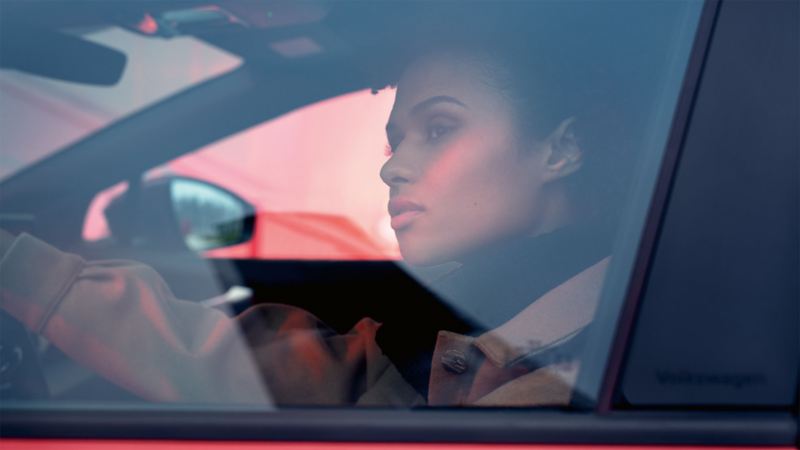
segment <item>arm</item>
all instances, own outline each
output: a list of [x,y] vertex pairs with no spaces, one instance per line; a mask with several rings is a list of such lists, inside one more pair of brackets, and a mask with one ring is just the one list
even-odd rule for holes
[[88,262],[76,255],[65,253],[24,233],[16,239],[0,229],[0,250],[3,256],[0,260],[0,307],[35,332],[42,335],[74,359],[141,397],[152,400],[179,401],[267,403],[269,399],[252,358],[235,321],[218,311],[176,299],[161,278],[150,267],[127,261]]
[[334,333],[307,311],[284,305],[260,305],[233,320],[219,311],[175,298],[162,278],[148,266],[128,261],[108,261],[88,262],[76,255],[65,253],[24,233],[16,239],[0,231],[0,303],[2,308],[34,331],[41,334],[71,357],[125,388],[146,399],[162,401],[268,403],[272,400],[280,404],[416,404],[423,400],[403,379],[374,342],[379,323],[364,318],[348,333],[341,335]]

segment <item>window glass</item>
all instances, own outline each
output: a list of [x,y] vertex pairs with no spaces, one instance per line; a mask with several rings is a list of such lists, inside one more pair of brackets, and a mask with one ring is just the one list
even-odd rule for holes
[[[4,337],[4,347],[26,349],[37,363],[12,372],[4,392],[18,402],[134,402],[157,408],[172,402],[202,409],[220,405],[420,407],[425,406],[586,408],[596,404],[603,371],[697,28],[702,2],[614,2],[515,2],[498,9],[495,3],[385,2],[366,9],[363,3],[335,2],[315,16],[298,3],[270,16],[283,25],[278,31],[256,8],[239,7],[146,12],[156,25],[237,54],[243,63],[238,80],[223,77],[160,103],[157,148],[120,146],[127,160],[156,161],[128,169],[124,177],[80,192],[54,192],[47,205],[25,205],[36,224],[21,235],[2,234],[3,311],[25,327]],[[161,74],[186,67],[157,46],[175,41],[139,30],[138,39],[144,39]],[[225,113],[222,121],[201,120],[201,110],[171,117],[163,112],[187,98]],[[135,143],[146,139],[138,121],[102,124]],[[173,125],[196,118],[192,133],[176,132]],[[56,156],[81,159],[81,144]],[[223,93],[241,100],[234,106],[219,100]],[[21,173],[31,177],[48,173],[43,169]],[[22,380],[44,379],[34,387]]]
[[[2,159],[0,159],[0,179],[6,178],[32,164],[134,112],[182,90],[235,69],[242,61],[237,57],[189,36],[183,36],[167,41],[144,37],[117,26],[107,26],[99,29],[83,30],[67,30],[66,34],[122,52],[126,56],[125,69],[119,81],[112,85],[94,85],[57,79],[10,68],[0,68],[0,133],[3,137]],[[37,47],[29,43],[33,57]],[[89,61],[75,61],[76,64],[93,64]],[[36,132],[47,129],[46,133]]]
[[[387,187],[377,175],[387,156],[384,126],[394,99],[394,89],[388,88],[376,93],[365,90],[325,100],[267,122],[193,152],[148,171],[144,178],[149,183],[177,177],[189,177],[234,192],[255,211],[253,236],[245,242],[205,249],[186,243],[195,250],[206,250],[205,256],[220,258],[337,260],[399,260],[399,251],[387,208]],[[110,238],[103,210],[109,203],[105,198],[121,191],[117,185],[97,194],[84,225],[84,237],[95,242],[101,237]]]

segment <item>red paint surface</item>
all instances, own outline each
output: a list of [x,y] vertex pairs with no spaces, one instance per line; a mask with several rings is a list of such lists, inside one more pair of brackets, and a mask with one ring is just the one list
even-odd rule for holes
[[[387,209],[388,189],[378,175],[385,158],[383,151],[386,139],[383,128],[393,101],[393,90],[374,95],[366,90],[326,100],[280,117],[178,158],[147,173],[145,179],[176,175],[202,180],[226,188],[251,204],[256,210],[255,230],[251,240],[242,244],[205,252],[205,257],[218,258],[334,260],[397,260],[400,255],[394,234],[390,228]],[[103,211],[114,199],[125,192],[126,184],[119,184],[100,192],[89,206],[82,235],[86,241],[96,241],[111,236]]]
[[138,23],[136,28],[142,33],[151,35],[158,32],[158,24],[153,17],[149,14],[145,14],[144,18]]
[[151,450],[254,450],[259,449],[282,450],[405,450],[410,449],[437,450],[575,450],[583,449],[602,450],[622,449],[627,450],[664,450],[671,449],[692,450],[745,450],[749,449],[794,450],[794,447],[729,447],[675,446],[647,446],[569,445],[501,444],[432,444],[410,443],[320,443],[310,442],[304,443],[233,441],[174,441],[162,440],[156,441],[134,440],[80,440],[4,439],[0,444],[0,448],[7,450],[129,450],[144,448]]
[[[373,95],[368,91],[359,91],[310,105],[232,136],[169,162],[166,166],[168,173],[203,180],[230,190],[254,206],[258,215],[249,257],[257,259],[309,259],[354,260],[399,259],[399,252],[394,234],[388,226],[388,188],[378,175],[385,158],[383,152],[386,142],[384,127],[394,98],[392,90]],[[207,256],[226,258],[240,257],[241,249],[221,249]]]

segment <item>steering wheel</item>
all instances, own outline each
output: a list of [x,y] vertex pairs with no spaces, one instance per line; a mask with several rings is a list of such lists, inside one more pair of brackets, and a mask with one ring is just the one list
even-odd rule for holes
[[29,332],[23,325],[4,312],[0,312],[0,399],[7,400],[23,400],[46,399],[50,397],[50,393],[44,377],[44,373],[38,359],[37,353]]

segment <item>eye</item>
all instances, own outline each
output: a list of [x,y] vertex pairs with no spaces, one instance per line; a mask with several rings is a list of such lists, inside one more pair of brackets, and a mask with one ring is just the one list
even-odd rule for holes
[[438,125],[440,126],[432,126],[428,128],[428,140],[436,140],[444,136],[450,131],[451,127],[444,126]]
[[426,128],[426,140],[430,142],[439,140],[453,132],[456,126],[451,120],[448,120],[438,117],[430,121]]

